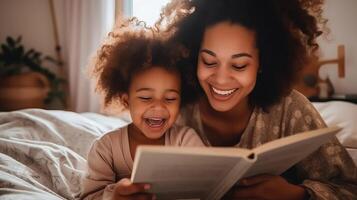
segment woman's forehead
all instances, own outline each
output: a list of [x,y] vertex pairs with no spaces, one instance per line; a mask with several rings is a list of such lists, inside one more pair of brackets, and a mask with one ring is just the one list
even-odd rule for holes
[[237,24],[233,24],[228,22],[222,22],[209,27],[205,31],[203,39],[201,46],[201,49],[207,49],[217,54],[230,52],[232,55],[243,52],[252,53],[256,50],[255,46],[256,46],[255,32],[243,26]]

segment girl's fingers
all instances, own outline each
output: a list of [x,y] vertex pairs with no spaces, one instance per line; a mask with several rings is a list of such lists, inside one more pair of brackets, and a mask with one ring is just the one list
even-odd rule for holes
[[121,195],[130,195],[138,193],[143,193],[147,192],[150,188],[150,186],[149,184],[139,183],[133,184],[129,179],[125,178],[123,179],[121,179],[117,184],[115,189],[115,193]]

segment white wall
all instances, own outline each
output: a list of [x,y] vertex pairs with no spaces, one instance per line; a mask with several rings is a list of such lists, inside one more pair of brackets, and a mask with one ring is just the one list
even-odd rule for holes
[[[319,41],[322,53],[322,59],[327,59],[336,58],[337,54],[337,45],[341,44],[345,44],[346,60],[346,77],[342,79],[338,78],[336,65],[327,65],[320,70],[321,76],[329,76],[335,88],[336,93],[357,93],[357,0],[326,0],[324,15],[329,20],[328,25],[331,31],[330,35],[328,36],[329,40],[321,38]],[[55,57],[53,32],[50,12],[48,0],[0,0],[0,42],[4,41],[7,35],[15,36],[22,35],[25,46],[34,48],[44,53]]]
[[326,4],[325,5],[324,16],[329,20],[328,25],[331,31],[331,32],[326,39],[323,38],[318,41],[321,47],[322,55],[322,59],[332,59],[337,58],[337,46],[341,44],[345,45],[345,59],[346,63],[345,68],[345,78],[339,78],[337,72],[337,65],[327,65],[321,68],[319,76],[324,77],[328,75],[332,82],[336,93],[344,94],[349,93],[357,94],[357,0],[325,0]]
[[[27,51],[32,48],[46,55],[56,58],[53,28],[49,4],[49,0],[0,0],[0,43],[4,43],[8,35],[16,38],[21,35],[22,37],[22,43]],[[46,107],[52,109],[63,109],[63,105],[58,101],[55,101]],[[58,74],[59,68],[51,63],[46,63],[46,66],[53,72]]]
[[16,38],[17,36],[22,35],[22,41],[26,49],[32,48],[45,54],[50,56],[55,57],[55,48],[51,17],[49,5],[49,0],[0,0],[0,41],[2,44],[5,40],[6,36],[11,36]]

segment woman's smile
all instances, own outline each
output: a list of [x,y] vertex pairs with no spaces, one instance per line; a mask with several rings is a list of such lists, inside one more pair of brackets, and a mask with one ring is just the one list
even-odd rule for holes
[[218,100],[225,100],[223,101],[230,99],[238,90],[238,88],[228,89],[219,89],[210,85],[211,93],[214,98]]

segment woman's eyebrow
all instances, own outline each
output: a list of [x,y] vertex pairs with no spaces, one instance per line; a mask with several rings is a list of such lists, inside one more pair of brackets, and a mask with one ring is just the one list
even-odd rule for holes
[[235,54],[230,57],[233,58],[246,57],[248,57],[253,58],[251,57],[253,56],[247,53],[237,53],[239,54]]
[[[253,58],[252,57],[252,55],[247,53],[237,53],[239,54],[235,54],[230,57],[232,58],[247,57]],[[209,54],[210,55],[215,57],[217,56],[213,51],[206,49],[201,49],[200,52]]]
[[214,52],[207,49],[201,49],[200,52],[202,53],[206,53],[212,56],[216,57],[216,54]]

